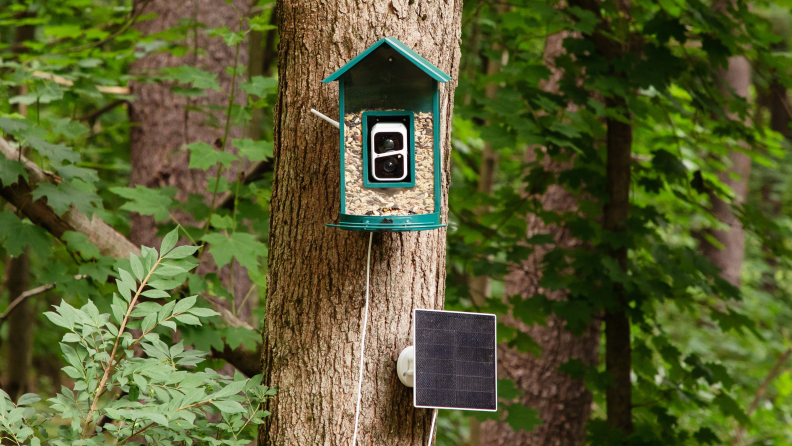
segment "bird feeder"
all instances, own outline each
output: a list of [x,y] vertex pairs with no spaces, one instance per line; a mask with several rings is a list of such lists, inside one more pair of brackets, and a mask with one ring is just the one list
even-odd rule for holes
[[325,79],[323,83],[339,81],[340,139],[340,213],[338,223],[328,225],[348,230],[380,232],[429,230],[441,227],[441,180],[439,83],[450,81],[449,76],[395,38],[389,37],[380,40]]

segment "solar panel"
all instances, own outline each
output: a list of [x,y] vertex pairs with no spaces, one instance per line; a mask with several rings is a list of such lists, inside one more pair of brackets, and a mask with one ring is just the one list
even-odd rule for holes
[[496,335],[496,315],[488,314],[416,309],[414,313],[414,342],[415,354],[414,389],[414,406],[424,408],[442,408],[472,410],[493,411],[497,410]]

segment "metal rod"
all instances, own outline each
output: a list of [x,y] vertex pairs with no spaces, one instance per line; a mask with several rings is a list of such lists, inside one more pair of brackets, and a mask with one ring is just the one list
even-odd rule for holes
[[331,124],[336,127],[340,129],[340,125],[339,122],[332,119],[318,111],[314,109],[310,109],[311,112],[322,119],[323,119]]

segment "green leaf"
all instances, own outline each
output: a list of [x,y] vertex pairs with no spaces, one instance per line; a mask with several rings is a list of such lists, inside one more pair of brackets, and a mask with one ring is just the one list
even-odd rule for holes
[[72,204],[83,213],[88,215],[92,215],[94,210],[94,206],[101,207],[101,199],[98,195],[78,189],[67,183],[62,183],[55,185],[47,183],[42,183],[31,194],[35,201],[45,196],[48,204],[56,214],[61,215],[68,211]]
[[240,88],[251,95],[262,97],[275,92],[277,87],[278,82],[276,78],[274,77],[253,76],[250,80],[251,81],[240,84]]
[[188,312],[199,317],[210,317],[220,315],[220,313],[218,313],[213,310],[206,308],[191,308]]
[[4,157],[0,157],[0,181],[3,187],[13,185],[11,184],[17,183],[20,176],[26,180],[28,180],[28,176],[23,163],[13,160],[8,159]]
[[145,418],[163,426],[169,426],[168,420],[165,415],[149,412],[141,412],[140,414]]
[[53,144],[48,142],[42,138],[38,137],[30,137],[26,139],[26,144],[36,149],[42,155],[48,157],[54,164],[63,164],[64,161],[68,161],[72,163],[76,163],[80,161],[80,155],[68,147],[62,144]]
[[39,395],[32,393],[28,393],[23,395],[22,395],[17,402],[18,407],[19,406],[24,406],[32,404],[37,402],[41,400],[41,398]]
[[72,231],[68,231],[60,238],[67,243],[68,249],[79,253],[84,260],[88,260],[94,258],[100,258],[101,256],[99,249],[91,242],[85,234]]
[[139,399],[140,391],[139,387],[136,386],[138,385],[131,385],[129,386],[128,397],[129,401],[134,402],[138,400]]
[[52,130],[54,133],[62,135],[69,139],[74,139],[79,137],[88,132],[89,130],[86,126],[77,121],[66,118],[60,119],[54,118],[50,120],[52,126]]
[[130,252],[130,262],[131,268],[135,276],[138,280],[143,281],[145,277],[145,271],[142,264],[140,260],[137,256]]
[[266,245],[257,241],[253,234],[235,232],[229,237],[219,233],[209,233],[201,239],[210,243],[209,250],[219,268],[227,264],[234,258],[244,267],[253,270],[258,270],[258,263],[257,258],[261,256],[266,256],[267,252]]
[[268,23],[268,18],[263,15],[258,15],[253,17],[248,18],[248,25],[251,30],[263,32],[268,30],[277,29],[277,27]]
[[522,395],[523,391],[517,388],[513,380],[509,379],[498,379],[497,388],[498,397],[508,400],[512,400]]
[[199,319],[194,316],[187,314],[181,314],[174,317],[177,320],[185,324],[192,325],[202,325]]
[[143,291],[141,294],[144,296],[152,298],[169,298],[170,294],[165,291],[161,290],[154,289],[150,289],[150,290]]
[[162,265],[154,271],[154,274],[161,275],[167,277],[172,277],[189,271],[179,266],[171,265]]
[[189,166],[191,168],[206,170],[216,166],[220,162],[224,167],[229,168],[232,162],[237,159],[236,155],[228,152],[224,152],[217,150],[213,147],[205,142],[195,142],[187,145],[191,152]]
[[212,404],[223,413],[226,414],[243,413],[247,411],[239,404],[235,401],[212,401]]
[[183,84],[191,84],[198,89],[212,89],[216,91],[220,91],[220,86],[216,79],[219,75],[208,72],[199,69],[188,65],[162,69],[165,79],[178,81]]
[[73,179],[78,178],[87,184],[93,185],[99,181],[98,173],[95,170],[76,166],[72,164],[66,164],[68,165],[56,166],[55,168],[58,174],[66,180],[69,181]]
[[141,329],[144,333],[147,332],[152,329],[155,325],[157,321],[157,313],[151,313],[145,317],[141,323]]
[[262,161],[273,156],[274,143],[265,141],[255,141],[251,139],[232,139],[233,146],[239,148],[239,154],[246,157],[253,162]]
[[180,281],[159,279],[152,281],[148,282],[148,285],[153,288],[161,290],[170,290],[175,288],[182,284]]
[[212,227],[216,229],[227,229],[233,227],[234,223],[232,218],[229,216],[222,216],[218,214],[213,214],[210,221]]
[[175,248],[169,253],[164,257],[171,259],[181,259],[192,256],[199,248],[198,246],[185,245],[181,246]]
[[128,288],[133,292],[137,290],[137,283],[133,276],[127,271],[123,269],[119,269],[119,276],[126,286]]
[[534,427],[539,425],[543,422],[539,416],[539,412],[535,409],[523,406],[522,404],[517,403],[507,406],[508,413],[504,421],[515,431],[521,430],[530,432],[533,431]]
[[124,308],[119,305],[115,304],[111,304],[111,309],[113,317],[119,325],[122,323],[125,315],[125,311]]
[[247,383],[246,379],[238,381],[235,381],[227,385],[222,389],[215,393],[209,396],[209,399],[216,400],[237,394],[242,391],[245,387]]
[[197,296],[190,296],[185,298],[178,301],[174,308],[173,313],[182,313],[188,310],[194,306],[197,300]]
[[722,392],[713,399],[713,404],[719,407],[724,414],[732,416],[742,425],[748,425],[749,420],[745,413],[734,399]]
[[208,34],[211,37],[222,37],[228,46],[234,46],[239,43],[243,41],[246,33],[243,31],[238,32],[234,32],[227,27],[223,26],[220,28],[211,29]]
[[131,314],[132,317],[139,317],[146,316],[152,313],[156,313],[161,310],[162,306],[155,302],[147,301],[136,304],[135,308]]
[[718,436],[710,428],[702,427],[694,434],[694,438],[701,444],[713,444],[711,445],[723,444]]
[[0,117],[0,129],[4,132],[9,133],[15,135],[19,135],[21,131],[26,130],[28,126],[26,123],[19,120],[12,119],[10,118]]
[[10,211],[0,211],[0,240],[8,255],[15,257],[19,256],[28,245],[32,249],[43,259],[49,258],[52,248],[50,239],[45,230],[27,221],[22,221]]
[[174,247],[178,241],[179,237],[179,229],[178,227],[168,233],[163,239],[160,249],[160,254],[163,256],[167,255]]
[[109,188],[113,193],[129,200],[132,200],[119,207],[122,209],[138,213],[142,215],[152,215],[157,222],[167,219],[170,215],[169,209],[173,200],[164,194],[162,189],[152,189],[142,186],[138,186],[134,188],[120,187]]

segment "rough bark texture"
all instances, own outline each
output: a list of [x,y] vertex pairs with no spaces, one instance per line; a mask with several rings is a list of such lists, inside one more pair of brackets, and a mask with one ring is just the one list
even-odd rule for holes
[[[573,358],[580,360],[587,366],[595,365],[598,357],[600,335],[597,321],[582,335],[577,337],[565,329],[563,320],[551,315],[547,321],[547,327],[536,326],[527,327],[513,319],[501,321],[517,327],[532,337],[543,349],[539,358],[529,354],[523,354],[502,345],[498,349],[499,377],[513,379],[517,387],[524,392],[521,403],[538,410],[543,423],[531,432],[514,431],[505,423],[486,422],[482,426],[481,445],[530,445],[534,446],[582,445],[585,438],[585,424],[591,413],[592,394],[586,390],[582,379],[572,380],[570,376],[557,370],[560,365]],[[550,247],[539,246],[524,264],[513,269],[507,278],[505,295],[519,294],[527,298],[537,293],[542,293],[553,299],[564,299],[564,293],[549,293],[539,286],[542,259]],[[581,242],[571,237],[568,229],[554,225],[547,226],[536,215],[527,215],[528,227],[527,237],[548,233],[552,234],[558,246],[572,248]],[[555,68],[554,60],[562,51],[562,44],[568,33],[561,33],[548,36],[544,57],[545,64],[553,73],[549,81],[540,85],[544,90],[557,93],[561,71]],[[576,198],[559,186],[551,186],[539,199],[545,209],[558,212],[574,212],[577,208]],[[547,160],[543,167],[549,171],[559,172],[571,167],[570,163],[560,163]],[[536,155],[531,151],[531,161]]]
[[[745,238],[744,229],[732,211],[733,207],[744,203],[748,192],[748,180],[751,168],[750,158],[744,153],[736,151],[731,151],[728,156],[728,169],[718,174],[719,180],[733,190],[735,197],[732,203],[727,203],[715,196],[711,196],[712,212],[718,220],[725,224],[729,228],[707,231],[722,245],[722,249],[703,239],[701,248],[705,256],[715,265],[721,269],[721,276],[735,286],[740,286],[740,273],[744,258]],[[740,97],[748,99],[751,85],[750,63],[744,56],[729,57],[728,69],[719,71],[719,76],[722,83],[721,90],[726,95],[734,94]],[[734,113],[727,111],[727,116],[731,119],[740,119]],[[738,178],[733,178],[731,174],[736,174]]]
[[[216,126],[207,125],[210,118],[201,112],[189,111],[184,107],[227,106],[231,85],[231,76],[226,73],[226,69],[234,66],[235,49],[226,45],[222,38],[206,36],[206,30],[199,29],[196,33],[189,32],[186,44],[194,50],[181,58],[166,53],[152,54],[132,63],[131,72],[138,74],[156,71],[163,68],[184,65],[190,65],[217,74],[221,92],[210,90],[205,97],[189,99],[173,94],[169,86],[153,83],[132,83],[132,93],[137,97],[129,106],[130,123],[134,124],[130,133],[132,174],[131,184],[154,188],[169,186],[178,188],[177,200],[186,200],[191,193],[205,196],[208,205],[212,194],[206,191],[207,177],[216,175],[216,170],[211,169],[207,172],[189,168],[189,152],[183,147],[187,144],[199,141],[221,146],[224,133],[225,113],[215,113]],[[139,23],[136,27],[144,34],[160,32],[179,24],[180,20],[191,18],[209,28],[218,28],[224,25],[234,30],[239,29],[239,15],[229,4],[214,0],[190,0],[180,1],[154,0],[145,11],[157,14],[157,18]],[[152,217],[133,214],[131,239],[136,245],[158,246],[157,229]],[[234,268],[234,295],[241,301],[251,285],[246,272],[238,263]],[[245,68],[248,63],[247,43],[243,42],[239,50],[238,67]],[[241,14],[246,14],[250,7],[250,0],[233,0],[233,4]],[[242,128],[232,126],[226,151],[236,151],[231,147],[230,138],[242,138]],[[181,224],[194,224],[192,220],[184,214],[177,214]],[[235,166],[226,176],[232,182],[240,166]],[[243,94],[237,89],[236,103],[242,104]],[[206,274],[208,262],[204,262],[198,272]],[[225,277],[229,276],[227,265],[222,273]],[[237,85],[245,79],[237,78]]]
[[[32,356],[32,349],[34,329],[36,315],[31,303],[26,299],[17,306],[8,319],[7,364],[4,374],[5,376],[4,389],[13,401],[29,390]],[[30,272],[30,261],[26,250],[16,258],[8,259],[6,285],[11,302],[28,289]]]
[[[265,382],[281,389],[268,408],[273,414],[260,429],[260,445],[350,445],[353,429],[361,331],[366,285],[366,251],[369,234],[343,231],[324,225],[337,219],[339,211],[339,141],[337,129],[309,115],[310,107],[338,117],[338,85],[321,84],[321,80],[381,38],[394,36],[456,79],[459,61],[461,1],[375,0],[364,3],[352,0],[283,0],[278,3],[279,34],[279,99],[275,114],[275,172],[271,209],[268,291],[263,354]],[[445,267],[445,229],[422,232],[374,234],[371,258],[371,293],[358,445],[423,445],[428,441],[431,410],[412,408],[412,391],[401,384],[394,369],[399,352],[411,343],[413,308],[443,308]],[[455,79],[441,87],[441,140],[443,168],[442,207],[446,214],[450,125]]]

